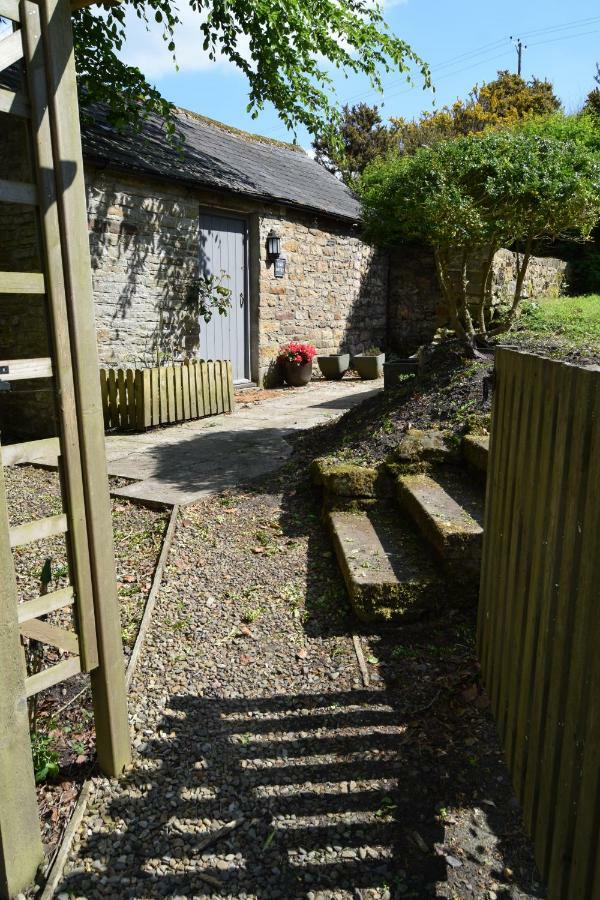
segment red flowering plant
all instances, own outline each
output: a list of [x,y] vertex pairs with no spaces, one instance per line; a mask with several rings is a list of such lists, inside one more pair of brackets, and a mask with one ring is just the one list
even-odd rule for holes
[[281,347],[277,358],[278,362],[282,364],[288,362],[300,366],[312,362],[317,352],[315,347],[309,343],[295,342],[293,341],[286,344]]

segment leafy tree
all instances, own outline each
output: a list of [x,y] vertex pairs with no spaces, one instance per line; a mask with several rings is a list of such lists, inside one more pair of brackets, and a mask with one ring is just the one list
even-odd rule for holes
[[351,183],[377,157],[387,155],[396,145],[395,137],[389,128],[383,123],[377,107],[362,103],[350,107],[344,105],[338,131],[337,140],[329,133],[316,138],[313,144],[316,160],[331,172],[342,177],[346,183]]
[[500,71],[495,81],[472,88],[466,101],[458,100],[451,106],[446,106],[437,111],[424,114],[419,121],[413,122],[398,118],[391,118],[392,127],[402,150],[408,153],[414,152],[419,146],[430,146],[440,140],[484,131],[489,128],[516,124],[520,121],[555,113],[562,107],[549,81],[534,78],[527,82],[518,75],[505,71]]
[[405,153],[414,153],[420,146],[430,146],[441,140],[481,132],[487,129],[509,125],[554,113],[560,109],[560,102],[554,93],[550,82],[534,78],[528,82],[517,75],[502,70],[494,81],[473,88],[466,101],[457,100],[452,106],[424,114],[418,122],[392,117],[389,125],[383,124],[378,108],[361,103],[350,108],[346,105],[335,133],[329,132],[318,136],[313,145],[319,162],[349,183],[375,158],[385,156],[395,149]]
[[528,119],[521,122],[516,126],[517,130],[541,137],[545,137],[565,142],[571,141],[585,147],[600,156],[600,119],[584,109],[580,113],[569,115],[559,112],[543,118]]
[[584,108],[585,111],[600,118],[600,64],[596,63],[596,75],[594,76],[594,80],[599,86],[595,88],[588,94]]
[[[255,118],[268,100],[274,105],[284,123],[291,128],[301,123],[314,133],[332,129],[340,116],[329,97],[330,67],[365,75],[376,89],[381,89],[381,71],[406,72],[411,64],[417,64],[427,83],[430,78],[427,67],[405,42],[388,31],[379,5],[363,0],[320,0],[317,5],[310,0],[187,0],[198,16],[198,51],[214,60],[219,53],[234,63],[247,77],[249,84],[248,110]],[[114,124],[139,126],[145,116],[156,112],[166,123],[167,129],[173,134],[172,107],[146,79],[140,70],[122,61],[116,54],[123,48],[126,30],[125,5],[111,4],[99,14],[88,7],[79,11],[73,17],[77,68],[83,105],[106,102]],[[129,0],[128,4],[143,21],[154,20],[162,25],[164,39],[175,61],[174,30],[180,21],[177,7],[166,0]]]
[[[432,246],[441,288],[447,302],[451,325],[470,355],[475,353],[477,344],[510,328],[517,317],[525,275],[535,241],[554,237],[586,238],[600,217],[600,164],[598,156],[581,143],[550,138],[523,131],[491,131],[479,136],[473,135],[418,149],[413,156],[400,156],[377,161],[367,168],[359,183],[367,232],[375,240],[389,244],[404,240],[418,240]],[[500,247],[516,244],[521,245],[513,303],[501,322],[491,321],[491,273],[494,254]],[[478,267],[483,254],[484,261],[480,286],[475,297],[469,296],[469,272]]]

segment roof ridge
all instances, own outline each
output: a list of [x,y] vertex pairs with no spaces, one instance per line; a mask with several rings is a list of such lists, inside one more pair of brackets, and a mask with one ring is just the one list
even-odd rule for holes
[[307,155],[303,149],[299,144],[277,140],[266,136],[248,132],[185,108],[177,106],[176,108],[177,112],[223,131],[242,138],[292,151]]

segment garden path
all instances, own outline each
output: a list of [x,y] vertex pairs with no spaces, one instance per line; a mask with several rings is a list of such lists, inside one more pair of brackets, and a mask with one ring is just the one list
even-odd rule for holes
[[[221,492],[208,492],[180,514],[161,589],[130,690],[129,705],[134,753],[132,766],[119,781],[96,776],[57,891],[59,900],[82,897],[260,900],[378,900],[458,896],[467,900],[495,897],[541,898],[530,851],[520,832],[519,817],[491,717],[478,701],[476,660],[472,650],[473,610],[452,610],[437,622],[421,621],[400,630],[362,628],[353,618],[321,515],[321,499],[309,484],[305,458],[299,457],[287,467]],[[353,646],[358,629],[370,682],[365,686]],[[318,389],[304,395],[325,402]]]
[[266,474],[280,467],[291,454],[291,448],[286,438],[296,430],[309,428],[340,416],[346,411],[382,388],[382,380],[362,382],[357,379],[345,379],[339,382],[315,381],[305,388],[278,391],[271,397],[250,403],[245,402],[243,390],[236,395],[236,408],[233,414],[216,416],[140,434],[110,435],[106,441],[109,474],[135,480],[134,484],[119,489],[119,495],[143,500],[185,505],[203,496]]

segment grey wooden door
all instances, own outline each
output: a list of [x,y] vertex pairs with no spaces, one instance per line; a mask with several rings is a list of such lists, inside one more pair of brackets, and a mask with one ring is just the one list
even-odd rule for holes
[[232,362],[234,383],[250,381],[248,288],[247,267],[247,224],[244,219],[202,212],[200,216],[200,241],[199,256],[201,276],[214,275],[222,279],[222,285],[231,289],[230,308],[224,316],[215,311],[210,322],[200,321],[200,349],[202,357],[208,359],[226,359]]

